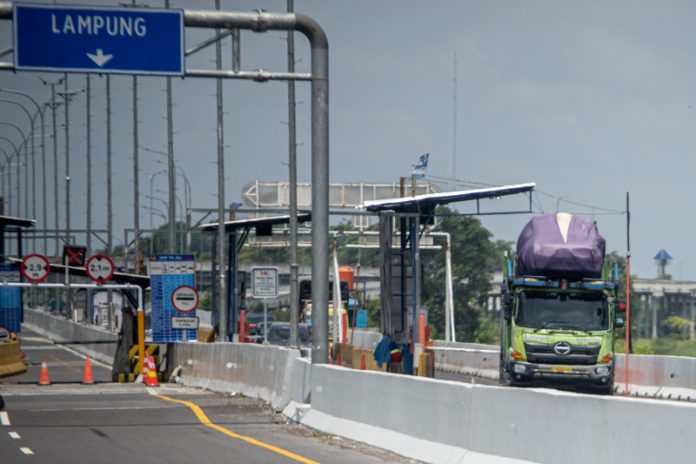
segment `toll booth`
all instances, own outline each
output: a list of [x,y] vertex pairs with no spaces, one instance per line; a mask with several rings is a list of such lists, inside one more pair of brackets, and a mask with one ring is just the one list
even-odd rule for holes
[[22,239],[23,241],[23,235],[22,233],[24,229],[31,228],[35,226],[35,220],[8,216],[0,215],[0,263],[4,263],[10,255],[11,248],[8,245],[8,239],[11,235],[15,237],[16,245],[16,257],[22,257],[24,253]]
[[[224,233],[228,238],[228,248],[226,273],[227,333],[230,340],[237,331],[237,326],[242,295],[242,284],[238,271],[238,255],[252,229],[258,237],[272,235],[273,226],[288,224],[290,219],[289,215],[224,221]],[[213,326],[218,325],[220,317],[217,301],[218,289],[218,279],[212,278]],[[219,234],[221,228],[219,222],[200,225],[200,229],[204,232]],[[219,264],[216,262],[217,254],[217,239],[212,239],[213,275]],[[311,213],[302,213],[297,215],[298,224],[311,221]]]
[[[478,212],[480,200],[530,192],[534,189],[535,183],[523,184],[472,190],[419,195],[406,197],[365,202],[363,206],[366,210],[378,213],[379,220],[381,332],[402,347],[404,352],[402,372],[412,374],[417,366],[413,356],[418,354],[418,347],[423,341],[424,333],[421,320],[427,320],[427,313],[421,304],[422,271],[420,261],[420,239],[427,228],[433,225],[437,206],[457,202],[476,201]],[[529,213],[532,208],[532,197],[529,193]],[[395,227],[397,232],[397,244],[393,243]]]

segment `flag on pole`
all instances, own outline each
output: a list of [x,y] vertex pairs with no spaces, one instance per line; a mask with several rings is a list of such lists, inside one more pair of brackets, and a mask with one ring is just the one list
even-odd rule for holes
[[425,153],[420,156],[417,162],[413,167],[412,175],[418,178],[422,178],[425,176],[428,165],[429,157],[429,153]]

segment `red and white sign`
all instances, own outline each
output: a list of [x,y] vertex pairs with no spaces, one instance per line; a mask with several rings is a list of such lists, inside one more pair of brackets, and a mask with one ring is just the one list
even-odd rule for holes
[[35,254],[30,254],[24,257],[20,265],[20,271],[27,280],[32,283],[40,283],[48,277],[50,273],[50,264],[47,258],[42,255],[34,253]]
[[85,264],[86,275],[93,281],[97,283],[105,283],[111,279],[115,271],[115,266],[112,260],[107,255],[94,255],[88,258]]
[[183,313],[188,313],[194,311],[197,307],[199,303],[199,294],[195,288],[186,285],[184,285],[176,288],[172,294],[171,303],[176,310]]

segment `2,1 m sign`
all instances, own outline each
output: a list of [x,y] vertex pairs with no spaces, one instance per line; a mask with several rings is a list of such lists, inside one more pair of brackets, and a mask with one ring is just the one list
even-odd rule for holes
[[183,75],[185,70],[184,61],[184,35],[183,12],[178,10],[127,8],[73,7],[53,5],[14,4],[14,65],[17,70],[75,71],[81,72],[169,75]]

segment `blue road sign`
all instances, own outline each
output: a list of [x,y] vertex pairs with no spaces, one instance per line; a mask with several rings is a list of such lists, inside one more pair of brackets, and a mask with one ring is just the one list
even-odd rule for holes
[[76,7],[28,4],[14,4],[14,65],[17,70],[73,71],[79,72],[165,75],[183,75],[185,70],[184,57],[184,33],[183,12],[178,10],[123,8]]

